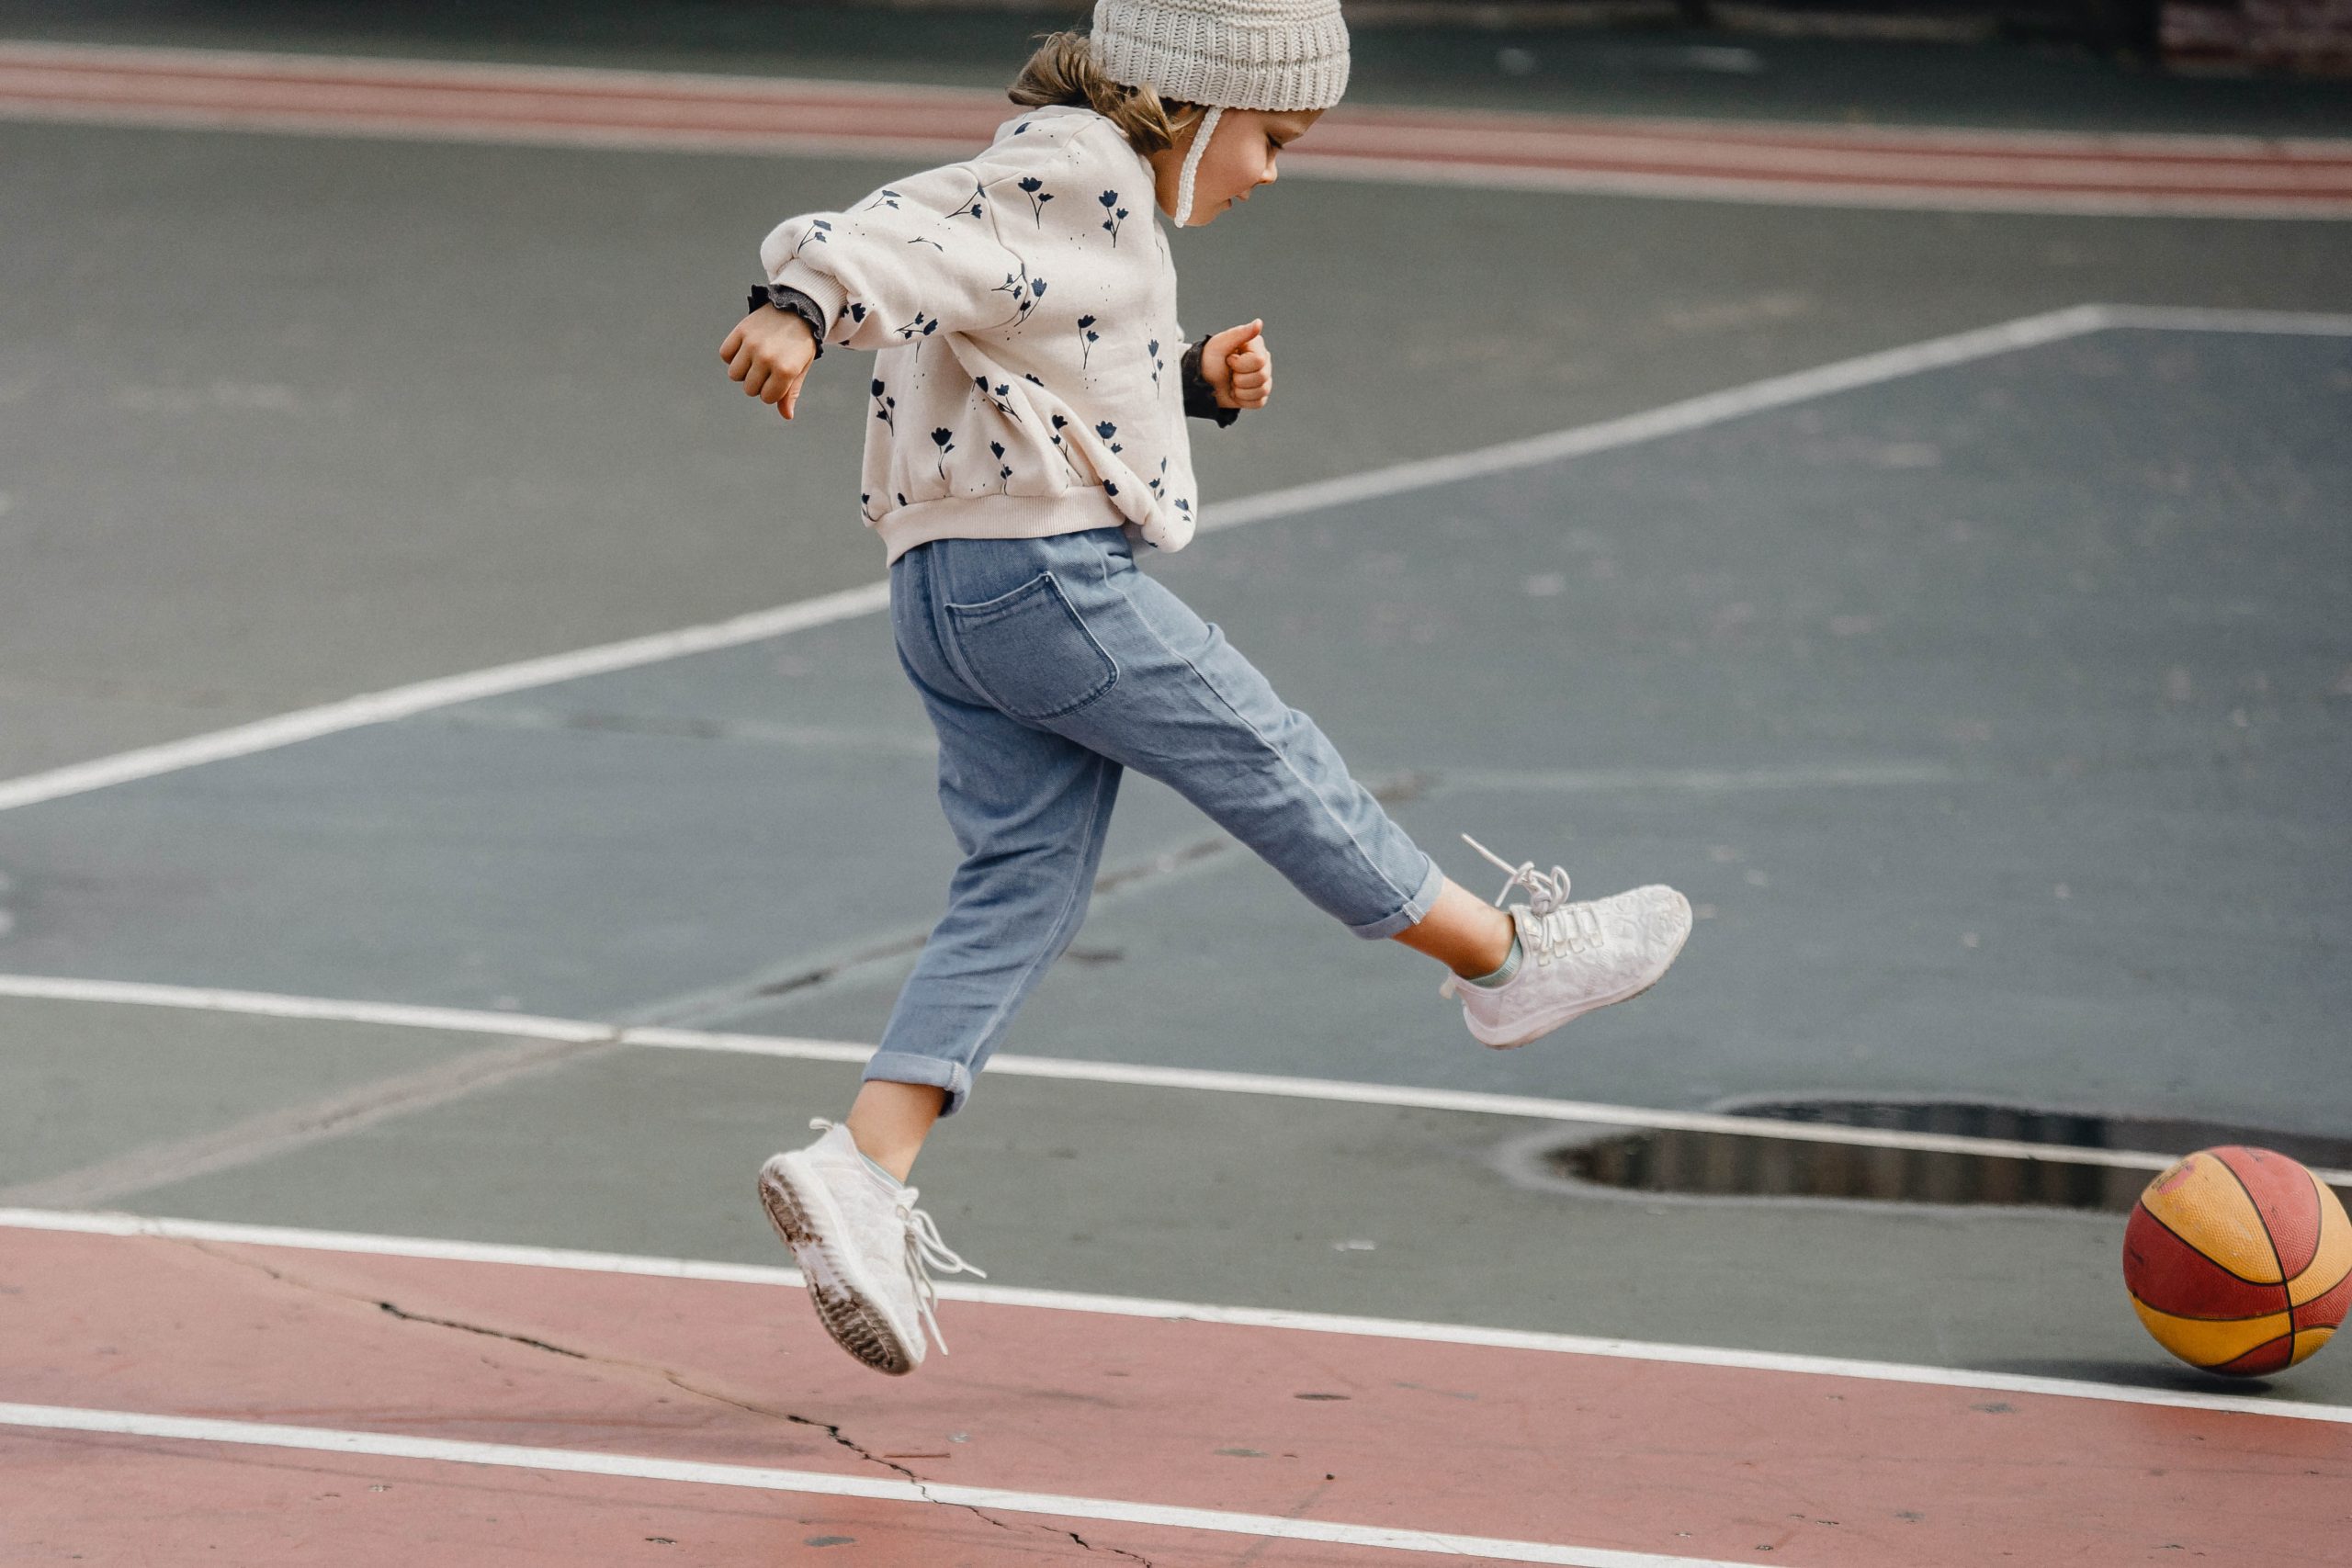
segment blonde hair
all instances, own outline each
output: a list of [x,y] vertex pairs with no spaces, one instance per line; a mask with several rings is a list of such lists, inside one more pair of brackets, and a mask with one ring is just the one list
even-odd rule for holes
[[1169,112],[1173,108],[1196,108],[1193,105],[1164,101],[1154,89],[1113,82],[1095,61],[1087,35],[1068,30],[1046,35],[1007,94],[1012,102],[1025,107],[1062,105],[1091,108],[1115,123],[1137,152],[1147,157],[1174,145],[1179,127]]

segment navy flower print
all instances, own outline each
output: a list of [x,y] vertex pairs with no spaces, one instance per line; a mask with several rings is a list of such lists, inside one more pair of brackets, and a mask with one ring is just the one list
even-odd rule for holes
[[989,291],[1006,293],[1015,302],[1017,313],[1012,325],[1025,322],[1046,288],[1044,280],[1032,278],[1028,273],[1025,259],[1017,273],[1007,276],[1003,283]]
[[956,213],[957,216],[968,216],[978,219],[983,217],[985,210],[985,185],[975,175],[975,190],[964,198]]
[[853,299],[847,302],[847,310],[854,324],[862,324],[867,314],[867,308],[861,302]]
[[804,243],[827,243],[832,225],[827,220],[818,219],[812,220],[812,229],[805,237]]
[[1061,433],[1069,424],[1068,417],[1058,412],[1050,416],[1053,430],[1049,434],[1049,438],[1061,454],[1074,473],[1080,472],[1076,459],[1069,444],[1064,442]]
[[939,474],[944,481],[946,478],[944,464],[944,456],[955,449],[952,429],[943,427],[931,431],[931,437],[939,448]]
[[871,381],[871,395],[876,404],[875,417],[886,423],[895,437],[895,397],[887,395],[886,385],[882,379],[876,378]]
[[1001,493],[1009,493],[1009,479],[1012,470],[1011,466],[1001,463],[1006,448],[1000,443],[991,440],[989,446],[991,452],[1000,462]]
[[1052,193],[1042,191],[1043,181],[1035,176],[1025,176],[1019,181],[1019,188],[1032,199],[1033,216],[1038,227],[1042,228],[1042,209],[1044,204],[1055,198]]
[[872,512],[869,508],[871,495],[867,492],[861,492],[861,515],[868,525],[878,523],[881,514]]
[[919,310],[910,321],[896,329],[902,341],[916,341],[918,357],[920,353],[921,340],[933,334],[940,323],[936,319],[928,317],[922,310]]
[[1106,210],[1106,219],[1102,227],[1112,234],[1112,245],[1115,248],[1120,223],[1129,215],[1127,209],[1119,206],[1119,193],[1114,190],[1104,191],[1098,199],[1100,203]]
[[1163,487],[1169,459],[1163,457],[1159,463],[1159,475],[1148,482],[1156,498],[1163,498]]
[[935,241],[923,237],[916,237],[906,241],[910,244],[931,244],[935,249],[944,254],[944,247]]
[[1160,389],[1160,376],[1164,367],[1164,362],[1160,356],[1160,341],[1153,338],[1147,345],[1147,352],[1152,361],[1152,377],[1156,395]]
[[1094,428],[1098,435],[1109,444],[1109,448],[1114,454],[1122,451],[1124,446],[1114,439],[1117,432],[1117,426],[1114,422],[1104,421],[1097,423]]
[[1100,333],[1091,330],[1098,318],[1091,314],[1080,316],[1076,324],[1081,338],[1081,369],[1085,368],[1091,346],[1100,337]]
[[901,193],[895,189],[884,186],[861,210],[869,210],[876,207],[884,207],[899,210]]
[[977,377],[973,378],[980,392],[999,412],[1016,423],[1020,422],[1019,412],[1007,401],[1011,389],[1009,383],[997,383],[992,389],[987,377]]

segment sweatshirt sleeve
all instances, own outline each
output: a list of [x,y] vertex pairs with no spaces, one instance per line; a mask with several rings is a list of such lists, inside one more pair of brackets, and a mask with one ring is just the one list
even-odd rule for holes
[[934,169],[883,187],[848,211],[808,213],[781,222],[762,243],[761,260],[771,283],[801,291],[814,300],[831,325],[824,340],[857,349],[878,350],[942,332],[970,332],[1010,323],[1030,308],[1027,265],[997,237],[993,205],[979,176],[967,164]]

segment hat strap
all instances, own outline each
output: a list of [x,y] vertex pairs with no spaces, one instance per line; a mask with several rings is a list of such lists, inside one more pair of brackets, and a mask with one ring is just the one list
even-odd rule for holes
[[1186,224],[1191,214],[1196,170],[1222,115],[1222,106],[1211,106],[1195,134],[1181,170],[1177,208],[1172,219],[1179,228]]

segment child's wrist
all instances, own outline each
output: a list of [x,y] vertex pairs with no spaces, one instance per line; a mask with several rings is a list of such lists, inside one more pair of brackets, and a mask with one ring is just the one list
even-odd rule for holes
[[808,329],[816,357],[821,357],[824,348],[824,329],[816,312],[821,308],[797,290],[783,288],[777,286],[763,285],[752,288],[750,305],[754,312],[763,307],[797,321]]

